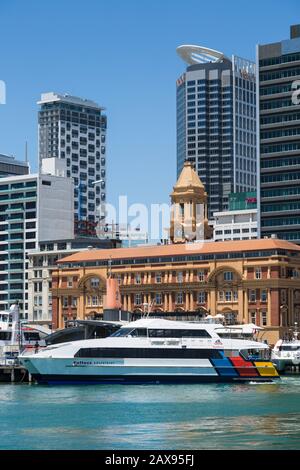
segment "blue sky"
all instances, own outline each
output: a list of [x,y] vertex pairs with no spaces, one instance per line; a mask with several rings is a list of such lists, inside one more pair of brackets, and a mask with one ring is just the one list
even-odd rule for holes
[[280,41],[289,37],[289,25],[300,23],[299,0],[230,1],[170,0],[59,0],[0,0],[0,38],[1,42],[0,79],[7,83],[7,105],[0,105],[0,152],[14,155],[20,159],[24,158],[25,141],[28,141],[30,163],[33,171],[37,169],[37,102],[41,93],[49,91],[65,92],[94,100],[107,109],[108,122],[108,200],[115,204],[119,194],[127,194],[130,203],[137,202],[148,204],[167,202],[176,177],[175,80],[186,68],[176,53],[176,47],[181,44],[199,44],[219,50],[229,55],[233,54],[255,60],[255,44]]

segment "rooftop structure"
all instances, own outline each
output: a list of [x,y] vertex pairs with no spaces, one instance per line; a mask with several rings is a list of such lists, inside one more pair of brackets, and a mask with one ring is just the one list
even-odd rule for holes
[[283,240],[269,238],[265,239],[232,241],[226,241],[219,243],[212,241],[198,242],[182,244],[161,245],[126,248],[120,248],[108,250],[92,250],[78,253],[62,259],[58,263],[69,264],[75,264],[79,262],[91,262],[113,260],[124,260],[135,259],[137,264],[140,258],[146,262],[152,258],[156,258],[158,263],[160,259],[172,256],[176,257],[179,256],[193,257],[199,255],[213,255],[223,254],[224,258],[230,258],[231,253],[235,254],[240,253],[240,257],[249,252],[256,252],[268,250],[283,250],[293,252],[300,252],[300,246],[294,244]]
[[9,156],[4,154],[0,154],[0,178],[5,177],[7,177],[15,175],[25,175],[29,173],[29,166],[28,162],[16,160],[13,156]]

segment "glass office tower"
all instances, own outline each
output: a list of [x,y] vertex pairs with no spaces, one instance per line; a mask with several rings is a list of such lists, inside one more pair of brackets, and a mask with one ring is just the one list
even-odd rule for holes
[[280,238],[300,243],[300,103],[300,92],[293,100],[293,95],[300,86],[300,25],[293,25],[291,29],[290,39],[275,43],[257,46],[257,80],[259,84],[259,110],[258,133],[260,146],[258,150],[258,161],[260,165],[260,182],[258,189],[260,216],[260,224],[259,229],[261,237],[275,235]]
[[204,185],[208,194],[208,215],[211,220],[213,212],[220,212],[228,209],[228,198],[230,193],[237,192],[252,191],[256,189],[256,99],[255,64],[248,60],[235,56],[229,59],[223,53],[199,46],[180,46],[176,49],[180,56],[188,65],[186,71],[177,81],[177,173],[179,174],[186,159],[193,162],[200,178]]

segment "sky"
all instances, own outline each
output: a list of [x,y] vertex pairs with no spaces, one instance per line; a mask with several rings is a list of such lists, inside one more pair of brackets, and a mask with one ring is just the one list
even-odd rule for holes
[[176,53],[176,47],[182,44],[197,44],[221,51],[228,55],[233,54],[255,60],[255,45],[289,39],[289,26],[300,22],[299,0],[208,1],[196,0],[68,0],[0,0],[0,79],[6,83],[6,105],[0,105],[0,151],[24,160],[26,140],[32,172],[38,169],[37,103],[41,93],[51,91],[70,94],[93,100],[105,107],[108,120],[107,149],[107,200],[116,206],[119,195],[127,195],[129,203],[169,203],[169,195],[176,180],[176,79],[185,71],[185,64]]

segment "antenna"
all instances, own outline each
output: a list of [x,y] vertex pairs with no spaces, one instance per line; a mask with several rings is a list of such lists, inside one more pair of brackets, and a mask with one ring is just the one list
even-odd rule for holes
[[28,143],[26,139],[25,144],[25,162],[28,163]]

